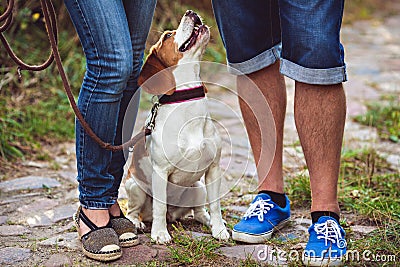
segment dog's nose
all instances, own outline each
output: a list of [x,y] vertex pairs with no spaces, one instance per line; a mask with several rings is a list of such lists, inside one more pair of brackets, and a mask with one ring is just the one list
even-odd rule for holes
[[187,10],[185,14],[187,16],[193,14],[197,14],[195,12],[191,10]]

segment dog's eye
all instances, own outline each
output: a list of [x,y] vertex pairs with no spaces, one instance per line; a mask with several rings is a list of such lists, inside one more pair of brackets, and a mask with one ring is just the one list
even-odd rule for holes
[[164,40],[165,40],[169,38],[174,34],[172,33],[167,33],[166,35],[165,33]]

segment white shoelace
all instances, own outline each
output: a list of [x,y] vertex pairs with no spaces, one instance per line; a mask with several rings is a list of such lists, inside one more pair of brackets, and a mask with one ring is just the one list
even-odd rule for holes
[[333,243],[337,243],[338,248],[345,248],[346,246],[346,242],[344,238],[342,236],[339,226],[336,221],[332,220],[328,220],[323,223],[316,223],[314,226],[314,230],[316,231],[318,240],[319,239],[325,239],[325,246],[328,246],[328,241],[332,242]]
[[263,200],[260,196],[256,201],[252,203],[246,212],[244,216],[245,221],[248,218],[255,216],[257,216],[259,221],[262,222],[264,221],[264,214],[268,214],[266,213],[274,207],[275,206],[271,203],[268,202],[272,200],[270,199]]

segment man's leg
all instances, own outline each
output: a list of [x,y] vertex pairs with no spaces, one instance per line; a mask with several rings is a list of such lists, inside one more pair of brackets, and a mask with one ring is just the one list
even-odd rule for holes
[[344,127],[346,111],[346,102],[342,84],[330,85],[312,85],[296,82],[295,101],[295,119],[296,125],[307,164],[309,170],[312,196],[312,204],[311,211],[330,211],[339,214],[339,208],[337,198],[337,184],[339,172],[340,159]]
[[[266,190],[280,193],[284,192],[282,168],[283,134],[284,123],[286,108],[286,91],[284,78],[279,72],[279,62],[246,76],[238,76],[237,84],[239,97],[239,102],[246,128],[248,134],[254,157],[258,169],[259,183],[259,190]],[[275,126],[275,136],[273,136],[273,126],[268,118],[264,118],[263,110],[267,102],[271,110]],[[260,91],[264,99],[253,97],[261,94],[254,90]],[[276,150],[274,154],[271,153],[271,148]],[[271,142],[275,142],[275,149]],[[254,87],[253,82],[258,86]],[[270,145],[262,145],[264,144],[272,144]]]
[[282,162],[283,128],[286,106],[286,94],[283,76],[279,72],[279,56],[281,35],[278,0],[268,1],[259,0],[249,1],[220,0],[212,2],[216,19],[226,50],[229,70],[238,76],[237,83],[240,106],[246,126],[257,167],[259,179],[259,189],[263,190],[253,200],[241,221],[233,227],[232,236],[234,240],[250,243],[261,243],[268,239],[276,229],[284,226],[290,217],[290,206],[288,198],[283,194]]

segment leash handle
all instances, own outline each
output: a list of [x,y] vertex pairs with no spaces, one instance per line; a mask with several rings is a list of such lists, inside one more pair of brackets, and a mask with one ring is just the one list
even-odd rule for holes
[[40,0],[41,6],[43,12],[47,34],[50,42],[51,54],[44,64],[33,66],[26,64],[16,56],[11,47],[5,38],[2,32],[6,30],[11,23],[12,19],[12,10],[14,6],[14,0],[8,0],[8,6],[4,14],[0,15],[0,22],[5,21],[3,25],[0,26],[0,38],[9,55],[16,63],[20,70],[40,71],[46,68],[55,60],[57,68],[62,80],[65,91],[71,106],[78,120],[88,135],[102,148],[113,151],[113,152],[133,147],[138,141],[146,136],[151,134],[151,129],[146,128],[133,137],[128,141],[120,145],[115,146],[105,142],[95,134],[91,127],[86,121],[78,108],[72,92],[71,87],[62,64],[57,41],[58,35],[55,11],[53,4],[50,0]]
[[[50,66],[54,59],[53,53],[50,54],[47,60],[43,63],[39,65],[31,65],[27,64],[20,59],[15,53],[8,42],[3,33],[7,30],[10,25],[12,21],[12,11],[14,7],[14,0],[8,0],[7,10],[0,16],[0,22],[4,22],[0,27],[0,39],[7,52],[12,59],[18,66],[18,71],[22,70],[39,71],[43,70]],[[48,8],[51,9],[48,22],[45,23],[47,28],[47,23],[51,24],[52,33],[55,37],[57,44],[58,37],[56,19],[55,10],[53,4],[48,0]],[[42,7],[43,10],[43,4]]]

